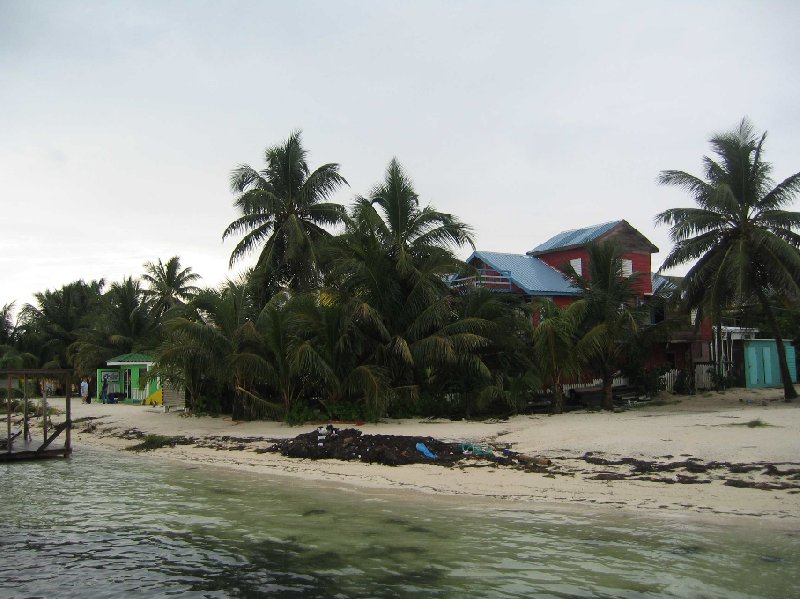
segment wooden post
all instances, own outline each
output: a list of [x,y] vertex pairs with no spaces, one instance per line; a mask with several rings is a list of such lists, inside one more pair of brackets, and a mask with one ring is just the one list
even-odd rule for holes
[[27,389],[27,373],[23,378],[24,383],[23,390],[24,412],[23,427],[23,442],[26,443],[31,440],[31,437],[29,423],[29,411]]
[[11,376],[7,374],[7,452],[10,454],[12,451],[11,420],[11,402],[10,398],[11,390]]
[[[43,386],[42,406],[43,416],[43,442],[46,442],[47,438],[47,382]],[[69,392],[67,389],[67,393]]]
[[71,396],[69,387],[68,385],[66,393],[65,405],[66,411],[66,426],[65,433],[66,431],[65,442],[65,449],[71,452],[71,430],[72,426],[71,415]]

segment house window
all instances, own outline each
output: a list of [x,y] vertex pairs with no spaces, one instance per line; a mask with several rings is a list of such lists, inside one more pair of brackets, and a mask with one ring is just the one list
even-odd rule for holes
[[570,259],[570,264],[578,276],[582,276],[582,262],[581,258]]
[[623,277],[629,277],[633,274],[632,267],[632,260],[628,259],[622,259],[621,261],[622,273]]

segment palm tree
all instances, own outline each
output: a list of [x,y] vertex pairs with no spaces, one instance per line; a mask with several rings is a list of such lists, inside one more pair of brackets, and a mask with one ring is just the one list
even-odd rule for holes
[[387,169],[384,181],[374,187],[368,199],[359,198],[356,205],[356,216],[362,226],[375,227],[378,237],[401,273],[413,271],[419,262],[423,262],[435,254],[448,254],[452,260],[451,250],[467,244],[473,247],[472,228],[453,215],[440,212],[430,205],[420,209],[418,196],[409,177],[396,159],[392,159]]
[[366,357],[371,353],[375,331],[381,331],[383,327],[381,317],[369,305],[354,298],[350,299],[331,294],[320,295],[316,294],[299,298],[295,303],[294,311],[297,321],[297,338],[291,348],[295,371],[303,374],[308,380],[307,386],[325,393],[320,402],[330,417],[334,417],[343,404],[352,403],[358,404],[362,414],[374,420],[383,415],[388,391],[386,383],[387,376],[383,368],[366,362]]
[[151,304],[151,309],[156,318],[162,317],[168,310],[184,303],[197,293],[198,288],[191,284],[201,277],[192,271],[191,267],[181,268],[179,256],[173,256],[165,264],[159,259],[157,263],[148,262],[144,264],[146,273],[141,277],[148,285],[148,289],[144,289],[144,295]]
[[792,202],[800,187],[800,172],[775,185],[770,176],[772,165],[763,161],[763,149],[766,133],[758,136],[746,117],[734,131],[714,135],[709,141],[716,158],[704,157],[705,179],[675,170],[661,171],[659,184],[676,186],[687,191],[697,203],[698,208],[673,208],[656,215],[656,223],[671,226],[670,236],[675,245],[661,267],[661,271],[696,260],[685,277],[681,288],[686,306],[690,308],[702,305],[720,306],[723,296],[731,294],[727,302],[747,303],[753,297],[760,305],[776,341],[785,400],[789,401],[797,397],[789,372],[782,334],[769,299],[772,292],[785,293],[794,298],[800,297],[800,236],[795,231],[800,225],[800,213],[785,210]]
[[576,302],[561,310],[549,300],[539,307],[540,320],[533,334],[533,348],[542,378],[550,383],[553,392],[552,413],[563,413],[563,382],[567,377],[578,375],[579,365],[576,352],[579,329],[586,307],[586,302]]
[[24,351],[18,346],[20,339],[20,328],[13,317],[15,301],[4,305],[0,311],[0,368],[15,368],[32,367],[36,365],[36,356]]
[[304,290],[312,288],[318,279],[318,270],[321,260],[319,253],[320,243],[331,235],[322,227],[340,224],[346,212],[341,205],[327,201],[340,186],[348,182],[340,175],[338,164],[326,164],[311,172],[306,160],[307,151],[302,146],[300,131],[291,133],[286,143],[268,148],[265,154],[266,168],[260,172],[248,165],[240,165],[231,173],[231,190],[239,195],[233,203],[241,215],[226,228],[223,234],[223,240],[232,235],[244,235],[231,253],[230,266],[254,250],[260,251],[256,269],[261,271],[271,280],[292,290]]
[[79,280],[52,291],[47,291],[35,294],[36,306],[26,304],[21,311],[21,317],[26,334],[39,348],[39,358],[44,368],[63,368],[71,365],[66,349],[77,340],[79,331],[88,325],[102,300],[102,292],[105,282],[101,280],[88,283]]
[[[298,330],[298,326],[289,294],[284,292],[275,295],[262,310],[256,322],[256,328],[261,337],[260,351],[264,359],[265,367],[262,378],[266,383],[272,393],[276,394],[279,400],[277,413],[282,410],[283,417],[288,419],[291,411],[305,394],[307,390],[301,377],[297,362],[292,353]],[[252,399],[265,407],[272,407],[275,403],[254,394]]]
[[235,415],[253,416],[253,410],[248,409],[254,388],[261,379],[266,367],[263,356],[260,337],[254,323],[257,314],[248,295],[246,285],[229,280],[222,288],[201,290],[190,302],[185,314],[176,316],[166,324],[167,337],[159,352],[157,373],[165,372],[172,380],[185,384],[196,407],[212,407],[201,405],[204,389],[220,388]]
[[579,338],[576,347],[579,358],[602,379],[603,399],[603,409],[613,410],[613,379],[630,345],[639,333],[645,319],[645,309],[636,307],[636,293],[632,290],[638,276],[645,276],[637,272],[627,278],[623,274],[620,249],[611,241],[586,245],[588,256],[588,271],[583,277],[572,271],[577,286],[583,290],[583,295],[572,310],[579,310],[583,316]]
[[[528,306],[519,296],[498,294],[486,288],[474,288],[467,293],[457,296],[454,324],[477,336],[475,347],[459,350],[460,360],[432,369],[432,375],[426,382],[427,389],[440,397],[446,394],[449,398],[448,407],[461,409],[466,416],[492,408],[506,412],[517,413],[526,406],[541,385],[530,351],[533,329]],[[461,403],[455,406],[453,400],[461,397]]]
[[375,353],[368,361],[387,369],[395,395],[417,396],[423,371],[436,367],[448,367],[459,364],[489,373],[473,351],[487,342],[477,331],[486,324],[469,319],[457,324],[455,316],[456,298],[449,291],[443,277],[449,273],[460,271],[465,265],[455,257],[451,248],[464,243],[472,244],[471,229],[452,215],[439,212],[432,207],[419,208],[419,199],[410,180],[396,160],[392,160],[387,170],[385,180],[374,188],[369,198],[358,198],[347,223],[347,229],[329,250],[334,266],[330,278],[331,283],[346,295],[356,298],[382,316],[382,327],[376,333]]
[[13,317],[15,302],[11,302],[4,305],[0,311],[0,345],[9,345],[15,342],[18,334],[18,328]]
[[114,282],[100,300],[91,318],[84,322],[83,326],[76,331],[77,338],[67,349],[67,355],[79,374],[91,376],[105,361],[117,354],[130,352],[151,350],[158,345],[157,324],[145,301],[145,295],[138,280],[126,276],[122,282]]

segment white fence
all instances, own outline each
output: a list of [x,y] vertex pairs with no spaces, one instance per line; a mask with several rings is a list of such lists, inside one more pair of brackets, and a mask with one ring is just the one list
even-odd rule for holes
[[[714,379],[714,365],[709,363],[695,364],[694,382],[695,386],[695,390],[706,390],[715,388]],[[660,380],[662,385],[667,392],[673,392],[678,376],[681,371],[677,369],[673,369],[660,376]]]
[[[597,378],[590,382],[586,383],[565,384],[561,386],[565,394],[574,389],[577,390],[592,388],[602,388],[602,378]],[[628,377],[614,377],[612,385],[613,387],[626,386],[630,383]]]

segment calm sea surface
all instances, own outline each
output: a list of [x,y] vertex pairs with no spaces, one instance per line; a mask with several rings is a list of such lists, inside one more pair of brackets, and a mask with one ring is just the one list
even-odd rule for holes
[[668,521],[620,514],[551,513],[540,508],[518,511],[448,499],[349,491],[221,470],[159,463],[137,456],[79,449],[71,459],[0,466],[0,597],[380,597],[800,597],[800,532],[761,531],[756,525],[719,527],[678,519]]

